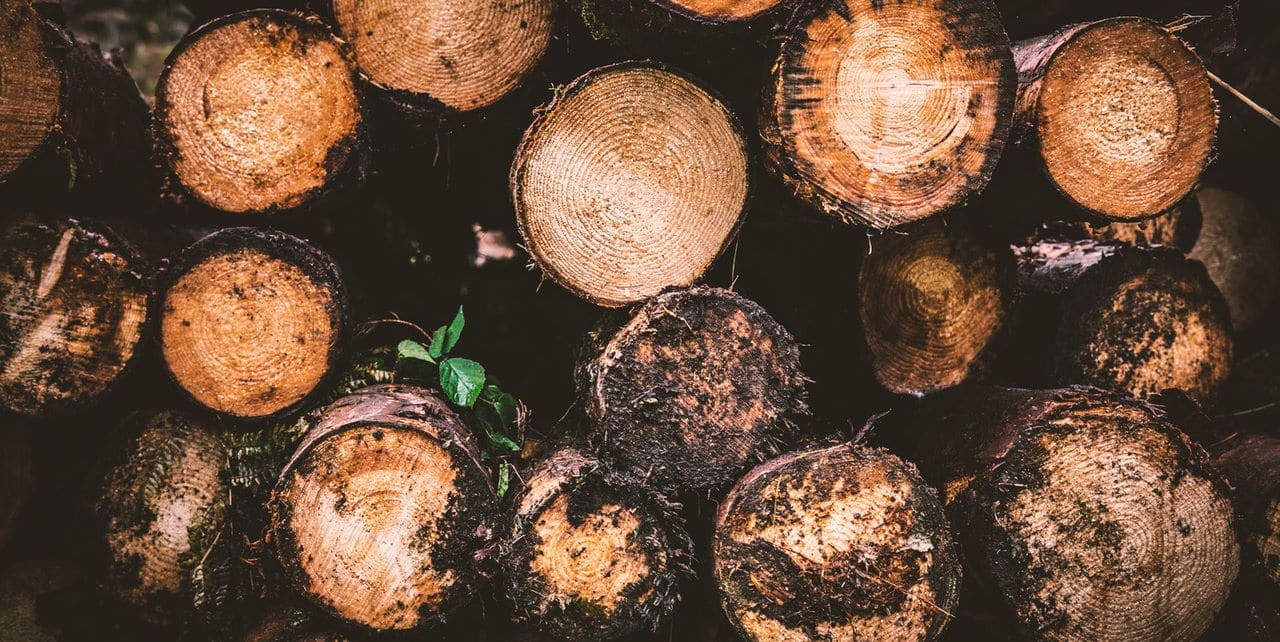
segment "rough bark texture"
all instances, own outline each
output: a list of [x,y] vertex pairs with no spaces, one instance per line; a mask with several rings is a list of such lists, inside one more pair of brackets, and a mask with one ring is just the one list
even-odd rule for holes
[[1010,131],[1016,78],[1008,40],[995,9],[987,0],[922,0],[888,3],[877,0],[828,0],[805,5],[795,13],[785,32],[780,54],[767,87],[759,125],[769,167],[803,200],[822,213],[874,228],[895,227],[961,204],[984,187],[990,179]]
[[340,359],[349,324],[346,288],[332,259],[319,248],[283,232],[251,228],[226,228],[204,238],[184,250],[165,275],[159,311],[159,329],[162,357],[172,378],[192,399],[218,412],[249,419],[279,416],[295,411],[324,380]]
[[380,631],[421,628],[442,621],[474,596],[480,580],[475,557],[493,536],[496,504],[492,482],[466,425],[434,391],[412,386],[391,384],[366,387],[322,409],[281,476],[272,498],[272,530],[281,562],[294,587],[323,610],[349,622]]
[[343,45],[317,17],[264,8],[225,16],[193,30],[171,51],[157,85],[154,130],[160,160],[168,170],[171,190],[217,209],[234,213],[269,213],[314,205],[342,190],[351,188],[363,178],[363,120],[357,93],[357,79]]
[[790,453],[761,465],[737,483],[720,506],[713,549],[715,580],[728,618],[746,640],[933,640],[942,634],[958,601],[960,581],[959,560],[945,521],[939,494],[921,479],[915,467],[884,450],[845,444]]
[[898,442],[917,456],[928,479],[943,488],[950,520],[956,525],[976,589],[985,589],[1020,625],[1022,636],[1042,640],[1197,640],[1225,602],[1238,571],[1239,551],[1228,487],[1210,464],[1206,454],[1151,406],[1096,389],[1077,388],[1043,391],[977,387],[960,388],[931,397],[922,404],[874,418],[872,426],[882,439]]
[[692,546],[673,505],[644,486],[629,483],[610,472],[601,462],[573,448],[560,448],[538,463],[524,476],[525,487],[515,501],[515,517],[501,550],[505,595],[513,609],[513,620],[560,640],[592,640],[615,639],[642,631],[656,631],[668,621],[679,598],[679,586],[689,573],[687,565]]
[[651,297],[667,286],[688,286],[700,279],[736,231],[748,198],[749,158],[745,139],[732,112],[720,100],[684,74],[647,62],[627,62],[591,70],[570,84],[536,116],[517,149],[509,181],[519,227],[533,259],[557,284],[596,304],[615,308]]
[[131,439],[122,459],[107,475],[104,492],[98,502],[96,511],[104,524],[108,583],[113,595],[138,608],[145,619],[160,621],[188,614],[192,606],[190,573],[206,552],[203,544],[222,527],[227,507],[226,446],[205,421],[179,412],[165,411],[135,419],[141,431]]
[[24,415],[44,415],[66,412],[95,401],[110,389],[133,360],[146,325],[151,286],[149,273],[133,249],[104,227],[71,219],[20,218],[5,223],[0,235],[0,405]]
[[119,61],[93,44],[76,41],[68,32],[38,15],[25,1],[7,0],[0,4],[0,89],[0,197],[9,202],[30,200],[36,194],[43,203],[60,200],[57,195],[69,192],[97,208],[113,208],[142,201],[145,194],[154,193],[156,177],[151,164],[151,144],[147,135],[148,107]]
[[1072,202],[1096,214],[1113,220],[1130,221],[1154,217],[1190,194],[1211,156],[1217,123],[1217,108],[1203,64],[1187,45],[1154,21],[1138,18],[1117,18],[1065,27],[1051,34],[1015,43],[1013,49],[1018,72],[1017,137],[1038,154],[1053,186]]
[[1017,249],[1023,316],[1019,321],[1021,341],[1035,357],[1023,360],[1032,364],[1041,359],[1051,374],[1047,381],[1057,384],[1089,384],[1142,397],[1177,388],[1203,403],[1213,401],[1230,372],[1233,330],[1225,302],[1203,267],[1172,248],[1140,248],[1083,241],[1079,242],[1040,242]]
[[1005,321],[1014,286],[1014,260],[1008,248],[988,243],[965,227],[931,222],[907,230],[905,235],[888,234],[871,240],[869,254],[862,262],[859,283],[859,313],[876,377],[882,386],[895,393],[924,394],[962,383]]
[[799,364],[799,349],[791,335],[758,305],[727,290],[699,287],[664,292],[639,308],[616,329],[598,329],[587,347],[577,376],[588,423],[589,436],[620,469],[665,490],[704,490],[726,485],[747,466],[776,452],[777,445],[792,429],[791,419],[805,412],[803,376]]
[[1242,519],[1244,530],[1244,563],[1245,577],[1265,588],[1264,599],[1259,602],[1269,601],[1273,611],[1280,613],[1272,600],[1280,595],[1280,440],[1272,436],[1253,434],[1249,435],[1233,435],[1214,446],[1214,464],[1223,473],[1234,488],[1237,509]]
[[1087,221],[1058,222],[1045,225],[1045,230],[1039,235],[1043,238],[1060,238],[1066,240],[1091,239],[1102,243],[1123,243],[1142,247],[1161,246],[1173,247],[1185,252],[1191,252],[1202,232],[1203,218],[1201,208],[1196,197],[1192,196],[1183,200],[1176,206],[1152,219],[1130,223],[1110,221],[1103,222]]
[[1238,332],[1245,332],[1259,325],[1276,301],[1280,283],[1280,231],[1272,218],[1260,211],[1245,196],[1216,187],[1206,187],[1197,191],[1196,196],[1204,221],[1199,241],[1188,256],[1204,264],[1211,278],[1221,291],[1229,307],[1234,328]]

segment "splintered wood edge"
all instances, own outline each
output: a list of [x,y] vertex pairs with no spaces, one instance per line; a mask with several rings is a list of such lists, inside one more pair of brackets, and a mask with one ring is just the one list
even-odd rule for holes
[[[988,0],[962,0],[963,9],[948,10],[916,3],[883,3],[876,0],[837,0],[811,4],[793,14],[761,108],[761,132],[769,167],[817,212],[880,230],[918,220],[960,204],[987,186],[1012,128],[1017,81],[1012,53],[996,7]],[[885,103],[886,87],[901,91],[906,86],[914,112],[885,117],[864,103]],[[919,66],[949,70],[943,81],[913,78]],[[939,19],[923,23],[918,16],[898,21],[897,12],[933,11]],[[886,123],[892,123],[897,144],[885,151]],[[886,153],[868,166],[863,148]],[[862,20],[878,13],[894,14],[891,21]],[[836,39],[834,45],[809,33],[812,29]],[[875,29],[875,36],[845,33],[862,28]],[[939,104],[937,88],[940,83],[949,89]],[[960,16],[966,21],[957,27],[944,22]],[[915,56],[906,69],[898,62],[903,56]],[[884,63],[878,66],[867,60],[873,55]],[[945,35],[945,43],[928,37]],[[891,29],[880,24],[890,22],[899,25]]]
[[[745,136],[734,114],[718,96],[684,73],[652,61],[626,61],[588,71],[571,82],[557,97],[540,109],[517,147],[509,178],[518,227],[536,264],[559,285],[589,302],[605,307],[621,307],[652,296],[669,286],[689,286],[700,278],[728,245],[739,227],[750,193],[749,158]],[[642,210],[649,216],[680,208],[668,214],[665,226],[641,225],[638,214],[625,210],[609,219],[600,217],[600,202],[611,202],[610,192],[626,193],[636,178],[621,175],[613,162],[610,171],[593,171],[604,159],[584,158],[583,154],[624,155],[614,147],[619,137],[601,135],[602,125],[582,136],[573,133],[582,129],[581,121],[565,121],[565,110],[591,107],[578,103],[583,100],[608,103],[616,97],[589,94],[596,84],[641,75],[651,75],[688,99],[690,111],[670,117],[695,118],[708,138],[725,159],[707,158],[702,167],[690,169],[684,159],[672,159],[661,168],[682,168],[693,175],[680,176],[684,203],[623,203],[621,209]],[[559,155],[582,169],[572,174],[591,186],[607,179],[629,179],[612,191],[603,186],[582,197],[583,182],[563,181],[564,172],[535,171],[530,164],[545,165],[558,159],[550,156],[567,136],[553,134],[550,129],[569,133],[569,142],[587,146],[564,151]],[[655,135],[677,143],[690,133],[686,130],[651,132],[635,129],[632,136],[638,144],[653,145]],[[670,197],[671,189],[654,190],[662,175],[644,185],[649,198]],[[706,213],[691,211],[709,197],[725,201]],[[673,241],[671,231],[678,226],[689,227],[691,222],[698,226]],[[679,152],[707,152],[706,145],[677,145]],[[657,103],[647,94],[645,109],[670,109],[670,103]],[[616,109],[591,111],[591,117],[620,117]],[[692,110],[704,107],[716,112],[714,123]],[[635,235],[643,231],[653,247],[640,247]],[[629,236],[623,237],[613,226],[626,224]],[[531,193],[544,193],[537,199],[548,203],[530,202]],[[615,123],[629,132],[634,129],[628,122]],[[590,235],[582,230],[591,227],[603,228]],[[628,249],[634,256],[619,256],[619,251]],[[703,224],[709,213],[717,220]],[[661,170],[641,166],[639,172]],[[578,201],[589,197],[595,205]]]
[[[885,450],[842,444],[789,453],[760,465],[743,477],[726,496],[717,513],[712,551],[713,573],[725,614],[736,629],[748,640],[869,639],[933,639],[946,627],[959,599],[960,567],[937,492],[922,480],[914,467]],[[845,618],[843,622],[821,619],[823,610],[839,610],[825,615]],[[816,595],[824,588],[850,592]],[[780,613],[777,609],[802,612],[808,616]],[[788,507],[778,510],[778,501],[789,501]],[[861,568],[871,568],[876,574],[869,577]],[[821,585],[826,582],[837,582],[839,587]],[[856,603],[861,598],[875,603]]]
[[[1185,198],[1194,188],[1211,157],[1218,120],[1218,106],[1202,62],[1186,43],[1150,19],[1125,17],[1084,24],[1063,31],[1041,71],[1032,106],[1037,145],[1051,181],[1065,197],[1081,207],[1114,220],[1133,221],[1157,216]],[[1143,111],[1135,115],[1133,108],[1140,106]],[[1119,92],[1129,93],[1108,100]]]
[[[16,0],[6,0],[0,7],[0,22],[4,22],[3,40],[0,45],[0,104],[6,107],[0,115],[0,183],[44,146],[62,114],[62,96],[64,92],[65,71],[50,55],[49,43],[54,40],[52,29],[27,3]],[[28,108],[18,111],[13,103],[20,103]]]
[[[346,288],[331,257],[309,242],[276,230],[248,228],[226,228],[203,238],[183,251],[167,273],[161,296],[157,297],[159,325],[158,339],[166,369],[177,385],[191,399],[216,411],[248,419],[267,418],[286,414],[299,407],[319,388],[341,356],[348,327],[348,304]],[[260,380],[267,387],[255,391],[245,389],[245,382],[238,378],[234,381],[214,380],[218,376],[235,373],[232,368],[220,373],[209,373],[210,348],[191,318],[181,318],[172,306],[175,293],[182,294],[193,305],[201,302],[197,294],[210,288],[227,287],[225,280],[209,283],[187,282],[192,273],[203,274],[202,267],[215,260],[230,261],[253,260],[265,267],[286,267],[295,278],[295,292],[309,307],[302,328],[308,331],[324,332],[324,355],[304,355],[288,369],[268,365],[264,372],[275,373],[274,378]],[[306,379],[298,381],[283,395],[279,393],[285,381],[297,374],[292,368],[309,363],[303,373]],[[175,364],[173,339],[196,343],[182,352],[189,358]],[[194,309],[213,323],[223,316],[227,309],[220,306],[217,310]],[[273,335],[279,335],[278,317],[273,317],[268,331]],[[217,391],[228,386],[237,390],[229,397]],[[279,336],[275,342],[278,352],[288,347]],[[314,323],[322,314],[328,327]],[[297,350],[289,350],[286,354],[302,354]]]
[[[358,159],[363,117],[357,94],[357,75],[347,58],[344,46],[318,18],[276,9],[256,9],[216,18],[186,35],[170,53],[157,83],[153,126],[160,155],[184,191],[212,208],[234,213],[267,213],[298,208],[321,199],[336,188]],[[271,103],[245,108],[252,91],[272,97]],[[289,71],[291,95],[279,94],[281,74]],[[246,114],[270,113],[246,120]]]

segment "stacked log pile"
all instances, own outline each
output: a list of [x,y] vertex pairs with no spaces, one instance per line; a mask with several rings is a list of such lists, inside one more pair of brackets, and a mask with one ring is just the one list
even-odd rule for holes
[[[146,0],[0,0],[0,639],[241,641],[363,640],[991,640],[1114,641],[1271,640],[1280,636],[1280,365],[1280,223],[1269,188],[1280,143],[1280,12],[1264,0],[1074,2],[1007,0],[330,0],[191,0],[184,10]],[[140,93],[117,52],[89,41],[170,32],[171,24],[91,35],[87,12],[145,23],[157,14],[192,22]]]

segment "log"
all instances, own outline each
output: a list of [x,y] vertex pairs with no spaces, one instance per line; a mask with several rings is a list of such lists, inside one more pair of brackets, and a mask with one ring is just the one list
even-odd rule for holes
[[226,447],[212,426],[204,419],[174,411],[163,411],[132,418],[140,430],[130,439],[121,461],[109,471],[95,509],[102,523],[106,556],[106,581],[112,595],[137,609],[142,618],[156,622],[177,622],[192,611],[191,570],[205,556],[207,543],[222,527],[227,508]]
[[0,551],[3,551],[18,523],[18,519],[24,506],[31,487],[32,479],[32,454],[30,430],[25,426],[5,426],[4,432],[0,433],[5,441],[5,448],[0,451]]
[[41,604],[51,595],[74,586],[82,580],[82,573],[76,565],[67,560],[43,560],[27,559],[8,564],[0,574],[0,629],[8,639],[29,642],[55,642],[66,639],[63,622],[52,622],[41,616]]
[[748,154],[742,133],[728,107],[693,80],[673,70],[643,62],[627,62],[591,70],[574,81],[541,111],[520,142],[511,171],[510,185],[520,231],[535,262],[560,285],[591,302],[608,307],[618,307],[653,296],[667,286],[687,286],[699,279],[726,245],[738,224],[748,197]]
[[523,478],[526,485],[515,501],[514,518],[502,546],[503,592],[512,609],[512,621],[558,640],[610,640],[644,631],[655,632],[669,620],[679,597],[680,583],[686,579],[692,546],[673,505],[643,486],[631,484],[611,472],[604,464],[576,448],[560,448],[535,465]]
[[793,430],[792,419],[805,412],[804,377],[800,370],[799,349],[792,336],[757,304],[727,290],[697,287],[664,292],[636,310],[616,330],[600,329],[593,334],[576,373],[590,438],[623,473],[632,473],[658,489],[682,491],[705,490],[726,486],[751,464],[776,452],[777,444]]
[[862,263],[859,278],[859,313],[875,376],[883,387],[895,393],[921,395],[962,383],[966,380],[1007,316],[1014,283],[1014,260],[1007,247],[996,248],[965,227],[930,222],[912,228],[904,235],[887,234],[872,240],[869,254]]
[[375,631],[418,629],[440,622],[473,597],[480,580],[475,558],[492,538],[497,509],[493,486],[467,425],[435,392],[413,386],[386,384],[364,388],[322,409],[282,473],[271,500],[272,532],[280,562],[293,588],[331,615]]
[[1116,18],[1068,26],[1051,34],[1013,44],[1018,73],[1017,138],[1042,161],[1049,182],[1071,203],[1110,220],[1131,221],[1154,217],[1177,204],[1191,192],[1210,159],[1217,125],[1217,107],[1203,63],[1185,43],[1152,20],[1141,18]]
[[[1234,497],[1244,532],[1243,575],[1257,585],[1264,587],[1268,596],[1280,596],[1280,439],[1273,436],[1258,434],[1234,435],[1213,446],[1213,462],[1235,489]],[[1280,610],[1272,606],[1273,612],[1280,617]]]
[[1228,488],[1210,464],[1207,454],[1153,407],[1124,397],[1084,387],[1042,391],[987,387],[961,387],[935,395],[915,407],[896,410],[870,422],[874,432],[917,458],[926,479],[943,489],[948,515],[960,538],[969,577],[1015,619],[1022,637],[1035,640],[1150,641],[1195,640],[1206,630],[1226,600],[1238,573],[1239,549]]
[[432,12],[424,13],[419,4],[394,0],[367,3],[359,0],[329,0],[327,4],[340,35],[350,44],[356,64],[367,80],[394,102],[411,111],[466,112],[490,106],[517,88],[542,58],[552,37],[554,3],[550,0],[531,0],[515,3],[495,3],[476,0],[451,0],[433,5]]
[[1203,214],[1197,198],[1193,195],[1180,201],[1178,205],[1153,218],[1137,222],[1097,221],[1087,220],[1055,223],[1048,226],[1054,235],[1068,240],[1087,239],[1103,242],[1122,243],[1138,246],[1165,246],[1177,248],[1185,253],[1190,253],[1200,237],[1203,223]]
[[752,20],[774,11],[785,4],[782,0],[649,0],[657,5],[679,15],[699,22],[711,24]]
[[1232,356],[1232,328],[1226,303],[1201,264],[1189,259],[1173,248],[1141,248],[1084,242],[1039,242],[1016,249],[1023,315],[1018,331],[1029,348],[1019,356],[1047,366],[1052,384],[1090,384],[1141,398],[1169,389],[1180,389],[1203,404],[1215,400],[1230,372]]
[[798,11],[787,27],[772,77],[766,87],[760,123],[768,165],[798,197],[821,213],[880,230],[918,220],[960,204],[987,185],[1011,129],[1015,86],[1014,70],[1008,39],[989,0],[936,0],[888,3],[877,0],[825,0]]
[[958,602],[961,572],[959,558],[949,532],[937,491],[924,483],[915,467],[886,451],[849,443],[789,453],[759,466],[738,482],[722,503],[717,517],[713,551],[714,577],[726,615],[745,640],[935,640],[943,633]]
[[6,222],[0,234],[0,405],[16,413],[32,416],[63,414],[89,405],[105,396],[133,361],[146,327],[151,286],[148,269],[130,246],[104,226],[72,219],[41,220],[27,216]]
[[234,213],[269,213],[312,205],[358,182],[363,173],[362,124],[355,72],[346,59],[344,47],[318,18],[279,10],[265,9],[232,14],[209,22],[185,36],[169,55],[157,86],[154,130],[159,157],[169,174],[172,190],[216,209]]
[[77,41],[69,32],[38,15],[26,1],[5,0],[0,6],[0,74],[4,81],[0,86],[0,183],[6,201],[55,200],[57,195],[72,192],[100,209],[139,201],[155,177],[151,167],[151,144],[147,133],[149,110],[136,87],[115,56],[104,56],[95,45]]
[[193,400],[219,413],[247,419],[262,419],[292,413],[325,379],[340,359],[348,327],[346,290],[333,260],[319,248],[283,232],[250,228],[228,228],[209,235],[184,250],[167,273],[162,290],[159,326],[161,356],[172,379]]
[[1200,239],[1188,256],[1204,264],[1211,278],[1222,293],[1230,310],[1233,326],[1237,332],[1245,332],[1259,326],[1275,303],[1280,286],[1280,231],[1270,217],[1262,213],[1250,200],[1238,193],[1216,187],[1203,187],[1195,195],[1203,216],[1203,226]]

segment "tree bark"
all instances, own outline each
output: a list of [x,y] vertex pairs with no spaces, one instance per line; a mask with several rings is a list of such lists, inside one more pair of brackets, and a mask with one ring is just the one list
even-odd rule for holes
[[884,450],[843,444],[790,453],[761,465],[742,478],[720,505],[713,548],[714,576],[726,615],[746,641],[839,639],[936,640],[946,628],[958,601],[961,570],[937,492],[921,479],[915,467]]
[[472,598],[480,581],[476,557],[492,538],[497,509],[493,486],[467,425],[435,392],[417,387],[392,384],[367,387],[339,400],[321,410],[278,481],[271,504],[272,531],[281,563],[294,588],[331,615],[375,631],[419,629],[441,621]]
[[1023,637],[1040,640],[1195,640],[1207,629],[1229,594],[1238,572],[1239,550],[1228,486],[1210,465],[1207,455],[1152,406],[1087,387],[1040,391],[988,387],[957,388],[871,420],[873,432],[917,458],[928,480],[943,488],[948,514],[960,535],[973,588],[990,593],[1000,607],[1014,618]]
[[793,338],[757,304],[726,290],[699,287],[665,292],[639,308],[615,329],[601,329],[592,336],[577,374],[588,425],[588,436],[624,474],[631,474],[660,489],[684,491],[707,490],[725,486],[749,465],[775,453],[777,446],[794,428],[792,420],[805,412],[804,377],[799,368],[799,350]]
[[1276,303],[1280,282],[1280,234],[1275,223],[1243,195],[1216,187],[1205,187],[1195,193],[1204,221],[1200,239],[1188,256],[1203,263],[1211,278],[1223,294],[1229,308],[1233,325],[1237,332],[1245,332],[1258,327]]

